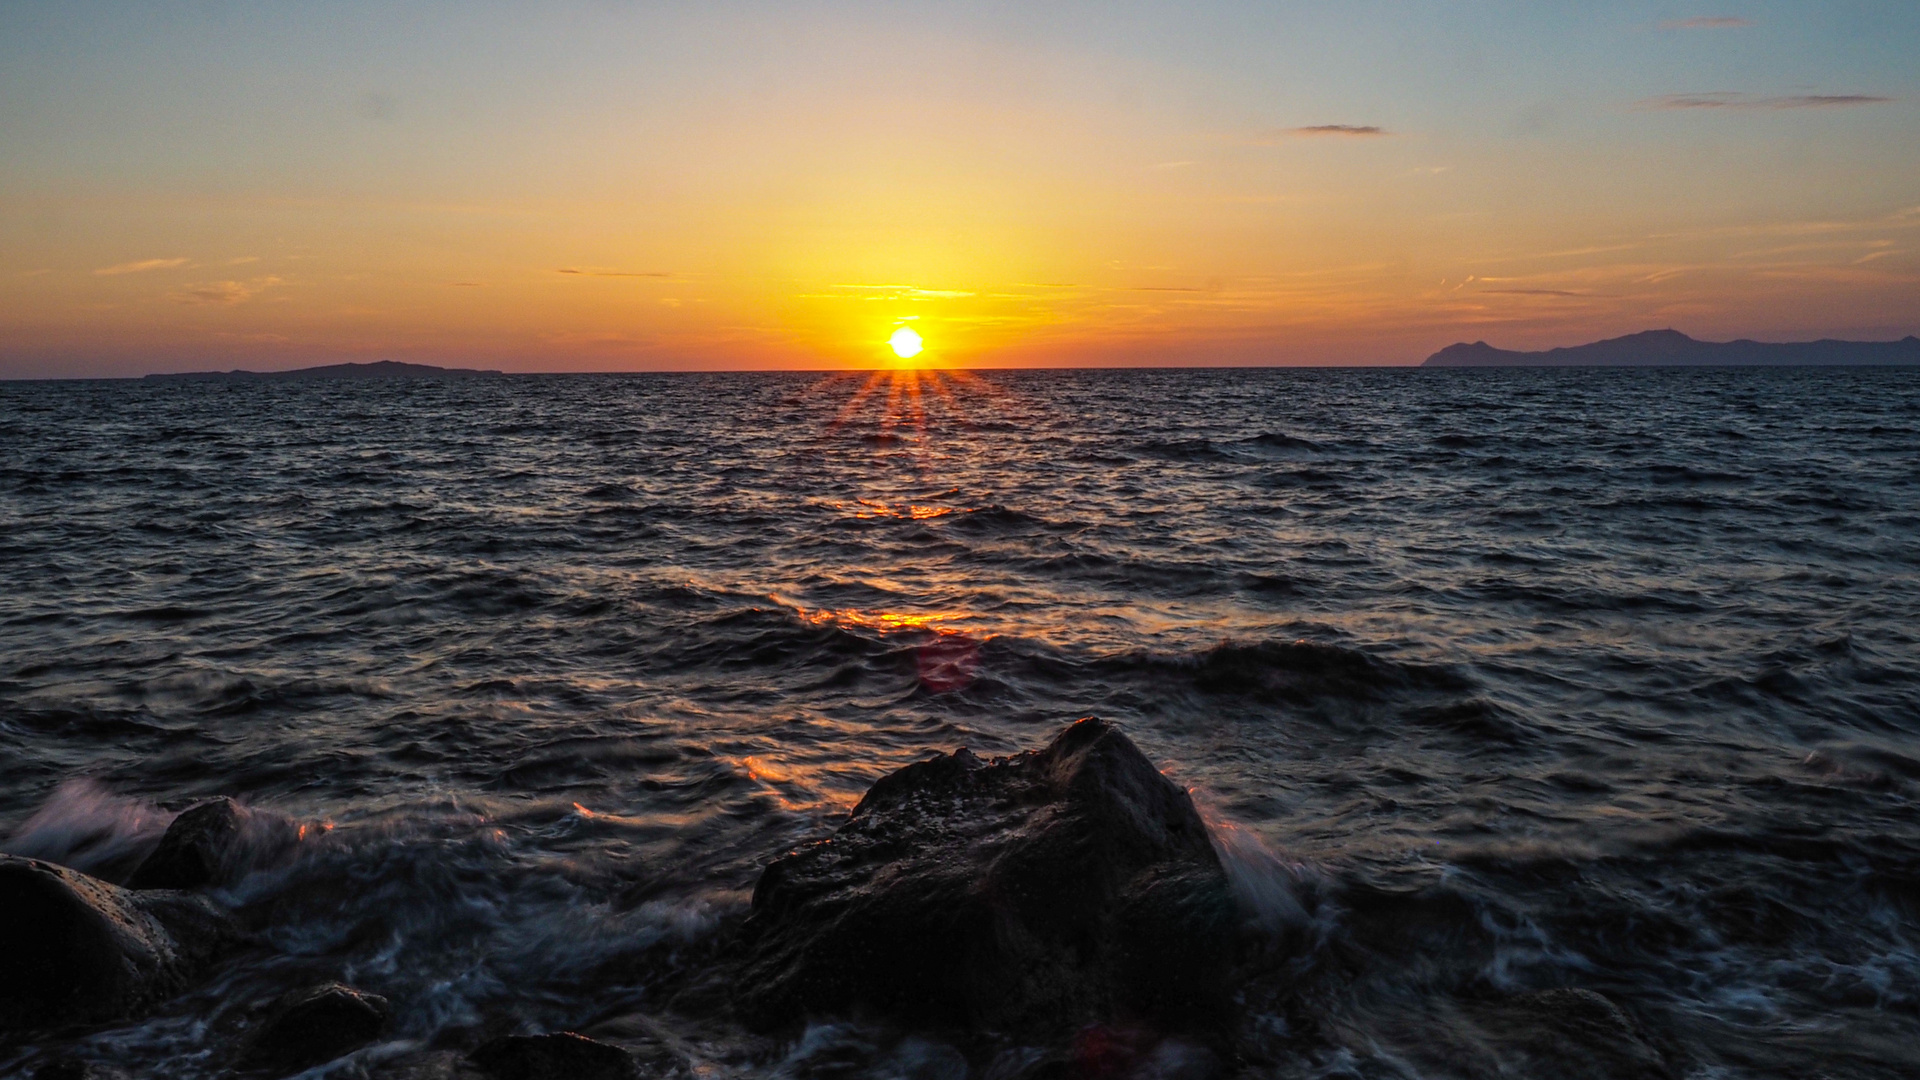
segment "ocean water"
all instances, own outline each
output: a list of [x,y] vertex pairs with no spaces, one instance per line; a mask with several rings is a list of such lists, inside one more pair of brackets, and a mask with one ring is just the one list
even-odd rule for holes
[[[176,1078],[219,1075],[223,1040],[257,1002],[311,978],[336,977],[393,999],[394,1039],[335,1068],[346,1076],[418,1047],[468,1045],[481,1034],[577,1027],[655,1005],[654,970],[692,956],[741,910],[765,861],[829,830],[876,777],[939,750],[1015,753],[1087,714],[1115,721],[1204,807],[1250,919],[1272,936],[1274,1053],[1257,1071],[1279,1076],[1489,1076],[1466,1017],[1487,996],[1547,987],[1593,988],[1620,1003],[1680,1077],[1910,1077],[1920,1072],[1920,370],[1210,371],[542,376],[376,382],[0,384],[0,848],[123,879],[182,805],[225,793],[294,831],[263,828],[249,867],[217,893],[262,931],[259,942],[151,1018],[50,1043],[0,1048],[0,1074],[66,1053]],[[684,1046],[712,1075],[959,1075],[967,1066],[927,1043],[851,1024],[824,1024],[787,1043],[690,1036]]]

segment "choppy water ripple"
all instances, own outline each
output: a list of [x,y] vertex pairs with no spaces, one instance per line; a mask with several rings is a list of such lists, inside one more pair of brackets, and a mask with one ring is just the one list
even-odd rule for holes
[[[300,974],[341,975],[394,998],[403,1039],[583,1023],[646,997],[646,970],[738,908],[765,858],[827,828],[876,776],[939,748],[1008,753],[1089,712],[1118,721],[1215,816],[1245,896],[1292,936],[1294,1004],[1351,1038],[1285,1059],[1282,1074],[1398,1075],[1473,992],[1576,984],[1613,993],[1695,1075],[1911,1075],[1920,1020],[1920,380],[1911,371],[1040,372],[897,380],[793,375],[562,377],[296,385],[9,384],[0,387],[0,827],[7,849],[123,874],[185,801],[225,793],[309,827],[228,891],[265,928],[266,945],[154,1021],[93,1035],[83,1053],[206,1076],[220,1023]],[[874,1070],[927,1048],[872,1043]]]

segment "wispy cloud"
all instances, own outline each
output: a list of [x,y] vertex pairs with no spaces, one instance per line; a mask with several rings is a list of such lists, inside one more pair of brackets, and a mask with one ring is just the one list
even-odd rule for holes
[[1679,20],[1666,21],[1659,24],[1661,30],[1706,29],[1729,29],[1750,27],[1754,24],[1746,18],[1726,16],[1697,16]]
[[135,261],[97,269],[93,272],[99,276],[115,276],[157,270],[178,268],[187,264],[190,260],[184,257],[151,259]]
[[623,278],[652,278],[661,279],[673,277],[670,272],[635,272],[593,268],[560,268],[557,273],[568,275]]
[[270,276],[246,282],[228,280],[191,284],[175,295],[175,299],[185,304],[231,306],[246,302],[262,292],[282,283],[282,279]]
[[1897,99],[1885,96],[1862,94],[1826,94],[1762,96],[1736,92],[1709,92],[1664,95],[1637,102],[1634,108],[1645,111],[1662,111],[1700,109],[1751,110],[1825,109],[1889,103]]
[[651,341],[616,332],[572,331],[563,331],[545,334],[544,340],[557,345],[613,349],[630,349],[652,345]]
[[1376,125],[1322,124],[1283,129],[1283,134],[1299,137],[1331,136],[1338,137],[1379,137],[1389,135],[1387,131]]
[[830,287],[834,290],[871,294],[868,299],[950,299],[971,297],[977,295],[973,291],[938,289],[927,289],[909,285],[895,284],[835,284]]
[[1584,298],[1603,297],[1607,295],[1559,289],[1535,288],[1478,289],[1479,294],[1492,295],[1542,296],[1565,298]]

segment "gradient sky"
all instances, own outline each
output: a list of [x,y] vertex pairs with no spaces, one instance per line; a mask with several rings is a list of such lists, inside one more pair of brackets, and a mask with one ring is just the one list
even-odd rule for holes
[[1898,338],[1920,327],[1920,3],[1884,3],[869,3],[35,3],[0,2],[0,376],[98,375],[387,359],[526,370],[873,366],[903,321],[923,333],[930,362],[962,365],[1410,363],[1457,339],[1528,349],[1668,326],[1708,339]]

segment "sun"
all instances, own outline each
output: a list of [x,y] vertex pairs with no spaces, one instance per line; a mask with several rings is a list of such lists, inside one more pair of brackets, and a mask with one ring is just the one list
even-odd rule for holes
[[923,349],[923,338],[911,328],[903,326],[894,331],[889,340],[889,344],[898,358],[907,359],[917,356]]

